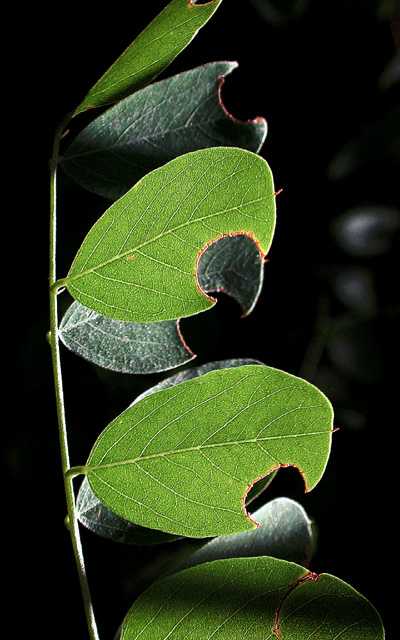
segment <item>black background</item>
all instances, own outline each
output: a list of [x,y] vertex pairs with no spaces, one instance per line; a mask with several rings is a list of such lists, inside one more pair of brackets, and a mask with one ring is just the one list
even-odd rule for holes
[[[282,470],[272,484],[267,498],[285,495],[300,501],[318,526],[318,545],[310,569],[335,574],[364,594],[381,613],[389,638],[395,638],[392,574],[397,556],[397,504],[394,495],[398,417],[396,413],[399,305],[399,237],[395,235],[391,250],[379,256],[349,257],[335,242],[330,230],[333,220],[355,206],[399,208],[399,152],[393,154],[393,140],[399,137],[399,116],[387,124],[386,116],[399,102],[399,86],[383,86],[382,74],[399,45],[399,20],[377,17],[373,2],[311,2],[304,14],[277,24],[263,20],[250,0],[224,0],[219,10],[162,77],[217,60],[237,60],[240,65],[225,82],[222,95],[228,111],[238,118],[266,117],[270,129],[261,154],[272,167],[276,188],[284,191],[277,197],[278,227],[266,267],[263,293],[252,315],[242,320],[237,303],[222,295],[213,310],[182,323],[183,336],[198,355],[195,364],[227,358],[252,357],[296,375],[302,372],[330,396],[337,414],[331,459],[322,481],[307,495],[296,470]],[[95,81],[166,3],[154,0],[138,7],[117,3],[102,10],[82,4],[47,16],[27,15],[33,27],[18,50],[24,62],[14,62],[20,79],[16,94],[5,98],[20,116],[17,172],[26,176],[26,188],[18,187],[16,214],[7,217],[21,239],[13,268],[11,322],[9,381],[19,395],[12,401],[4,449],[6,530],[13,549],[7,555],[7,584],[17,610],[13,618],[17,637],[27,637],[28,630],[44,638],[86,637],[85,623],[73,557],[63,519],[65,515],[49,349],[44,337],[48,329],[47,275],[48,167],[54,129],[65,113],[75,107]],[[124,376],[103,371],[62,349],[72,464],[83,464],[99,432],[141,392],[165,376]],[[102,640],[111,640],[129,605],[167,559],[170,547],[135,548],[103,540],[83,529],[82,534],[90,584]],[[77,187],[60,175],[59,276],[64,276],[86,231],[109,204]],[[333,293],[334,275],[349,266],[362,266],[374,273],[378,312],[360,322]],[[367,337],[356,357],[351,350],[336,361],[326,347],[309,360],[305,355],[313,341],[321,300],[331,323],[348,317],[355,322],[357,336]],[[362,161],[352,173],[334,180],[329,168],[334,157],[353,139],[363,143]],[[368,141],[378,122],[380,134]],[[72,126],[78,132],[86,116]],[[70,303],[65,293],[62,310]],[[44,29],[42,19],[50,20],[50,26]]]

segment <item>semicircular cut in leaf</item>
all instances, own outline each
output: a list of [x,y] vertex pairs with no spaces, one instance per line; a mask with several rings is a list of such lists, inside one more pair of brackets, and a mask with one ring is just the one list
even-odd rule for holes
[[262,289],[264,262],[260,257],[260,251],[252,238],[243,234],[236,234],[222,237],[211,243],[201,254],[197,263],[197,279],[200,287],[205,293],[222,292],[233,297],[241,306],[243,316],[247,316],[254,308]]
[[207,562],[223,559],[245,557],[270,556],[297,563],[303,566],[308,566],[313,540],[311,522],[302,506],[295,501],[288,498],[278,498],[267,503],[251,515],[260,524],[256,530],[243,532],[227,536],[216,537],[207,543],[200,549],[182,561],[173,569],[173,573]]
[[183,340],[177,321],[168,321],[157,323],[132,323],[113,320],[103,316],[75,301],[74,301],[65,314],[60,324],[59,333],[61,340],[68,349],[97,365],[118,372],[136,374],[146,374],[164,371],[186,364],[195,357]]
[[320,391],[305,381],[280,371],[261,365],[221,369],[149,395],[133,405],[114,420],[97,439],[85,466],[73,472],[86,473],[92,490],[102,503],[120,516],[137,524],[174,534],[197,538],[230,534],[253,529],[258,525],[247,514],[244,507],[246,494],[254,482],[279,467],[291,465],[301,470],[308,491],[312,489],[323,475],[330,451],[333,414],[331,404]]
[[236,146],[255,152],[259,151],[265,139],[267,131],[266,121],[260,117],[246,123],[235,119],[224,108],[221,97],[221,87],[225,77],[238,65],[234,62],[217,62],[204,65],[150,85],[124,99],[94,120],[76,137],[63,156],[62,165],[69,176],[81,186],[104,197],[116,200],[126,193],[136,182],[149,172],[178,156],[202,148],[220,146]]
[[66,286],[73,297],[86,306],[105,316],[118,320],[136,322],[151,322],[177,319],[199,313],[211,307],[216,302],[200,289],[196,275],[197,262],[200,254],[208,244],[225,235],[241,233],[251,236],[257,243],[262,259],[270,248],[275,227],[275,199],[272,174],[265,160],[249,151],[236,148],[216,147],[186,154],[149,173],[105,212],[89,232],[75,258],[67,277],[54,283],[56,287]]
[[142,32],[106,72],[91,89],[76,109],[73,116],[91,108],[104,106],[114,103],[148,84],[166,68],[190,42],[211,17],[220,4],[222,0],[211,0],[205,4],[198,4],[192,0],[173,0],[165,8]]
[[158,640],[195,638],[199,640],[237,640],[247,638],[254,640],[309,640],[313,638],[342,638],[348,640],[383,640],[385,635],[381,619],[374,607],[352,587],[338,578],[328,574],[314,574],[294,563],[270,557],[256,557],[219,560],[200,565],[163,578],[152,584],[134,603],[123,622],[121,640]]

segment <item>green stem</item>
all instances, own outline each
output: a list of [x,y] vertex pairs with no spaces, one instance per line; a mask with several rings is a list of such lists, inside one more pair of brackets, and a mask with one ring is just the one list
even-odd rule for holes
[[64,400],[58,332],[58,314],[57,293],[53,288],[56,278],[56,237],[57,215],[57,191],[56,187],[59,147],[65,127],[71,118],[67,117],[62,122],[57,130],[54,141],[53,152],[50,164],[51,179],[50,184],[50,249],[49,282],[50,292],[50,337],[58,424],[61,458],[68,515],[67,523],[71,538],[74,555],[79,577],[89,632],[91,640],[99,640],[86,573],[75,504],[75,496],[73,486],[73,476],[67,475],[70,467],[68,441],[65,415]]

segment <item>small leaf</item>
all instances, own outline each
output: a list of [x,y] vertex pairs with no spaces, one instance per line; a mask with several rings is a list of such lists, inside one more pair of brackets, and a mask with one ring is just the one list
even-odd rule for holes
[[210,308],[216,302],[200,289],[196,276],[196,266],[200,254],[208,244],[225,235],[240,233],[255,237],[262,259],[270,247],[275,227],[275,200],[272,174],[266,162],[260,156],[238,148],[217,147],[193,152],[177,158],[148,174],[106,211],[89,232],[75,258],[67,278],[57,281],[56,287],[67,286],[71,295],[84,305],[103,315],[116,320],[136,322],[151,322],[177,319],[195,314]]
[[215,538],[206,544],[200,549],[179,563],[174,569],[174,573],[184,569],[215,560],[244,557],[270,556],[298,563],[304,566],[308,564],[312,546],[313,536],[311,528],[311,522],[302,506],[293,500],[286,498],[279,498],[265,504],[253,514],[253,518],[259,523],[259,527],[255,530]]
[[197,4],[191,0],[173,0],[165,8],[132,43],[92,88],[74,112],[74,115],[94,107],[100,107],[114,103],[148,84],[165,69],[190,42],[202,26],[208,21],[220,4],[222,0],[211,0],[205,4]]
[[149,395],[133,405],[114,420],[97,439],[85,467],[78,469],[87,475],[91,487],[100,502],[122,517],[143,526],[190,537],[205,537],[230,534],[253,529],[257,524],[245,513],[244,502],[247,491],[256,480],[281,466],[293,465],[301,471],[308,491],[316,485],[324,472],[330,450],[333,414],[329,401],[312,385],[286,373],[260,365],[250,365],[243,367],[221,369]]
[[210,562],[166,577],[153,583],[134,603],[123,622],[121,640],[158,640],[195,638],[199,640],[237,640],[247,638],[254,640],[301,640],[337,638],[349,640],[384,640],[384,630],[379,614],[369,602],[353,588],[339,579],[328,574],[316,575],[293,563],[270,557],[240,558]]
[[220,91],[224,78],[238,65],[233,62],[216,62],[199,67],[153,84],[129,96],[91,122],[75,139],[66,151],[62,160],[62,165],[69,176],[86,189],[113,200],[118,199],[148,172],[185,153],[212,146],[235,146],[258,152],[263,144],[267,130],[266,121],[261,118],[247,122],[237,121],[226,112],[221,101]]
[[185,344],[176,321],[168,321],[157,323],[133,323],[118,321],[107,318],[84,306],[75,300],[65,314],[60,325],[59,334],[62,341],[68,349],[99,366],[123,373],[146,374],[164,371],[183,365],[195,357]]

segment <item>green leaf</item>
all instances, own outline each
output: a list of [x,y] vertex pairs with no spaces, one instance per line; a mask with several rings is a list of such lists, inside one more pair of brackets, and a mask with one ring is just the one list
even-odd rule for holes
[[185,640],[192,638],[199,640],[240,640],[247,638],[254,640],[301,640],[337,638],[344,640],[384,640],[384,630],[379,615],[372,605],[352,587],[332,575],[326,574],[316,575],[293,563],[268,557],[219,560],[188,569],[155,582],[134,602],[123,623],[121,640],[164,640],[168,639]]
[[146,397],[161,390],[176,386],[177,384],[200,377],[209,372],[223,369],[240,367],[250,365],[264,365],[261,362],[254,359],[239,358],[237,359],[230,359],[206,363],[197,367],[191,367],[178,372],[162,380],[154,386],[141,393],[132,403],[130,407]]
[[324,472],[330,450],[333,414],[330,403],[320,391],[305,381],[280,371],[261,365],[250,365],[243,367],[221,369],[152,394],[134,404],[114,420],[97,439],[85,467],[70,472],[86,474],[93,491],[100,501],[118,515],[139,525],[189,537],[205,537],[230,534],[253,529],[257,526],[245,511],[245,496],[252,484],[278,467],[292,465],[301,470],[308,491],[316,485]]
[[208,244],[225,235],[240,233],[254,237],[263,258],[271,244],[275,226],[275,200],[272,174],[266,162],[260,156],[241,149],[218,147],[193,152],[177,158],[148,174],[106,211],[89,232],[75,258],[67,278],[57,281],[56,287],[67,286],[70,294],[84,305],[103,315],[117,320],[137,322],[151,322],[177,319],[204,311],[216,302],[201,291],[196,278],[196,265],[200,254]]
[[180,537],[171,534],[137,525],[119,516],[103,505],[93,493],[86,477],[85,477],[80,487],[77,498],[76,504],[77,516],[80,522],[88,529],[94,533],[104,538],[121,543],[137,545],[153,545],[173,541]]
[[77,114],[91,108],[100,107],[114,103],[148,84],[165,69],[190,42],[202,26],[208,21],[220,4],[222,0],[211,0],[205,4],[198,5],[190,0],[173,0],[165,8],[132,43],[92,88],[77,108],[73,115]]
[[[158,544],[177,539],[178,536],[140,526],[127,520],[116,514],[99,501],[91,489],[86,476],[79,489],[77,500],[77,516],[80,522],[88,529],[100,536],[112,540],[129,544],[142,545]],[[207,372],[224,368],[243,366],[250,364],[261,364],[253,359],[234,359],[209,363],[196,367],[187,369],[165,379],[138,396],[131,406],[145,397],[166,388],[172,387],[186,380],[193,379],[203,375]],[[247,494],[246,505],[249,504],[249,496],[255,487],[252,487],[251,491]],[[259,482],[267,481],[273,474],[268,477]]]
[[74,140],[63,156],[62,165],[70,177],[83,187],[112,200],[118,199],[148,172],[185,153],[212,146],[235,146],[258,152],[263,144],[267,131],[266,121],[260,118],[247,122],[237,121],[229,115],[222,104],[220,90],[225,77],[238,65],[233,62],[217,62],[204,65],[153,84],[127,97],[90,123]]
[[68,349],[99,366],[123,373],[140,374],[146,374],[164,371],[183,365],[195,357],[185,344],[176,321],[168,321],[157,323],[133,323],[118,321],[107,318],[84,306],[75,300],[65,314],[60,325],[59,334],[62,341]]
[[259,523],[259,527],[255,530],[214,538],[200,549],[182,561],[172,570],[175,572],[215,560],[244,557],[270,556],[298,563],[306,567],[309,562],[313,539],[311,522],[302,506],[293,500],[286,498],[277,498],[264,505],[253,514],[253,518]]

